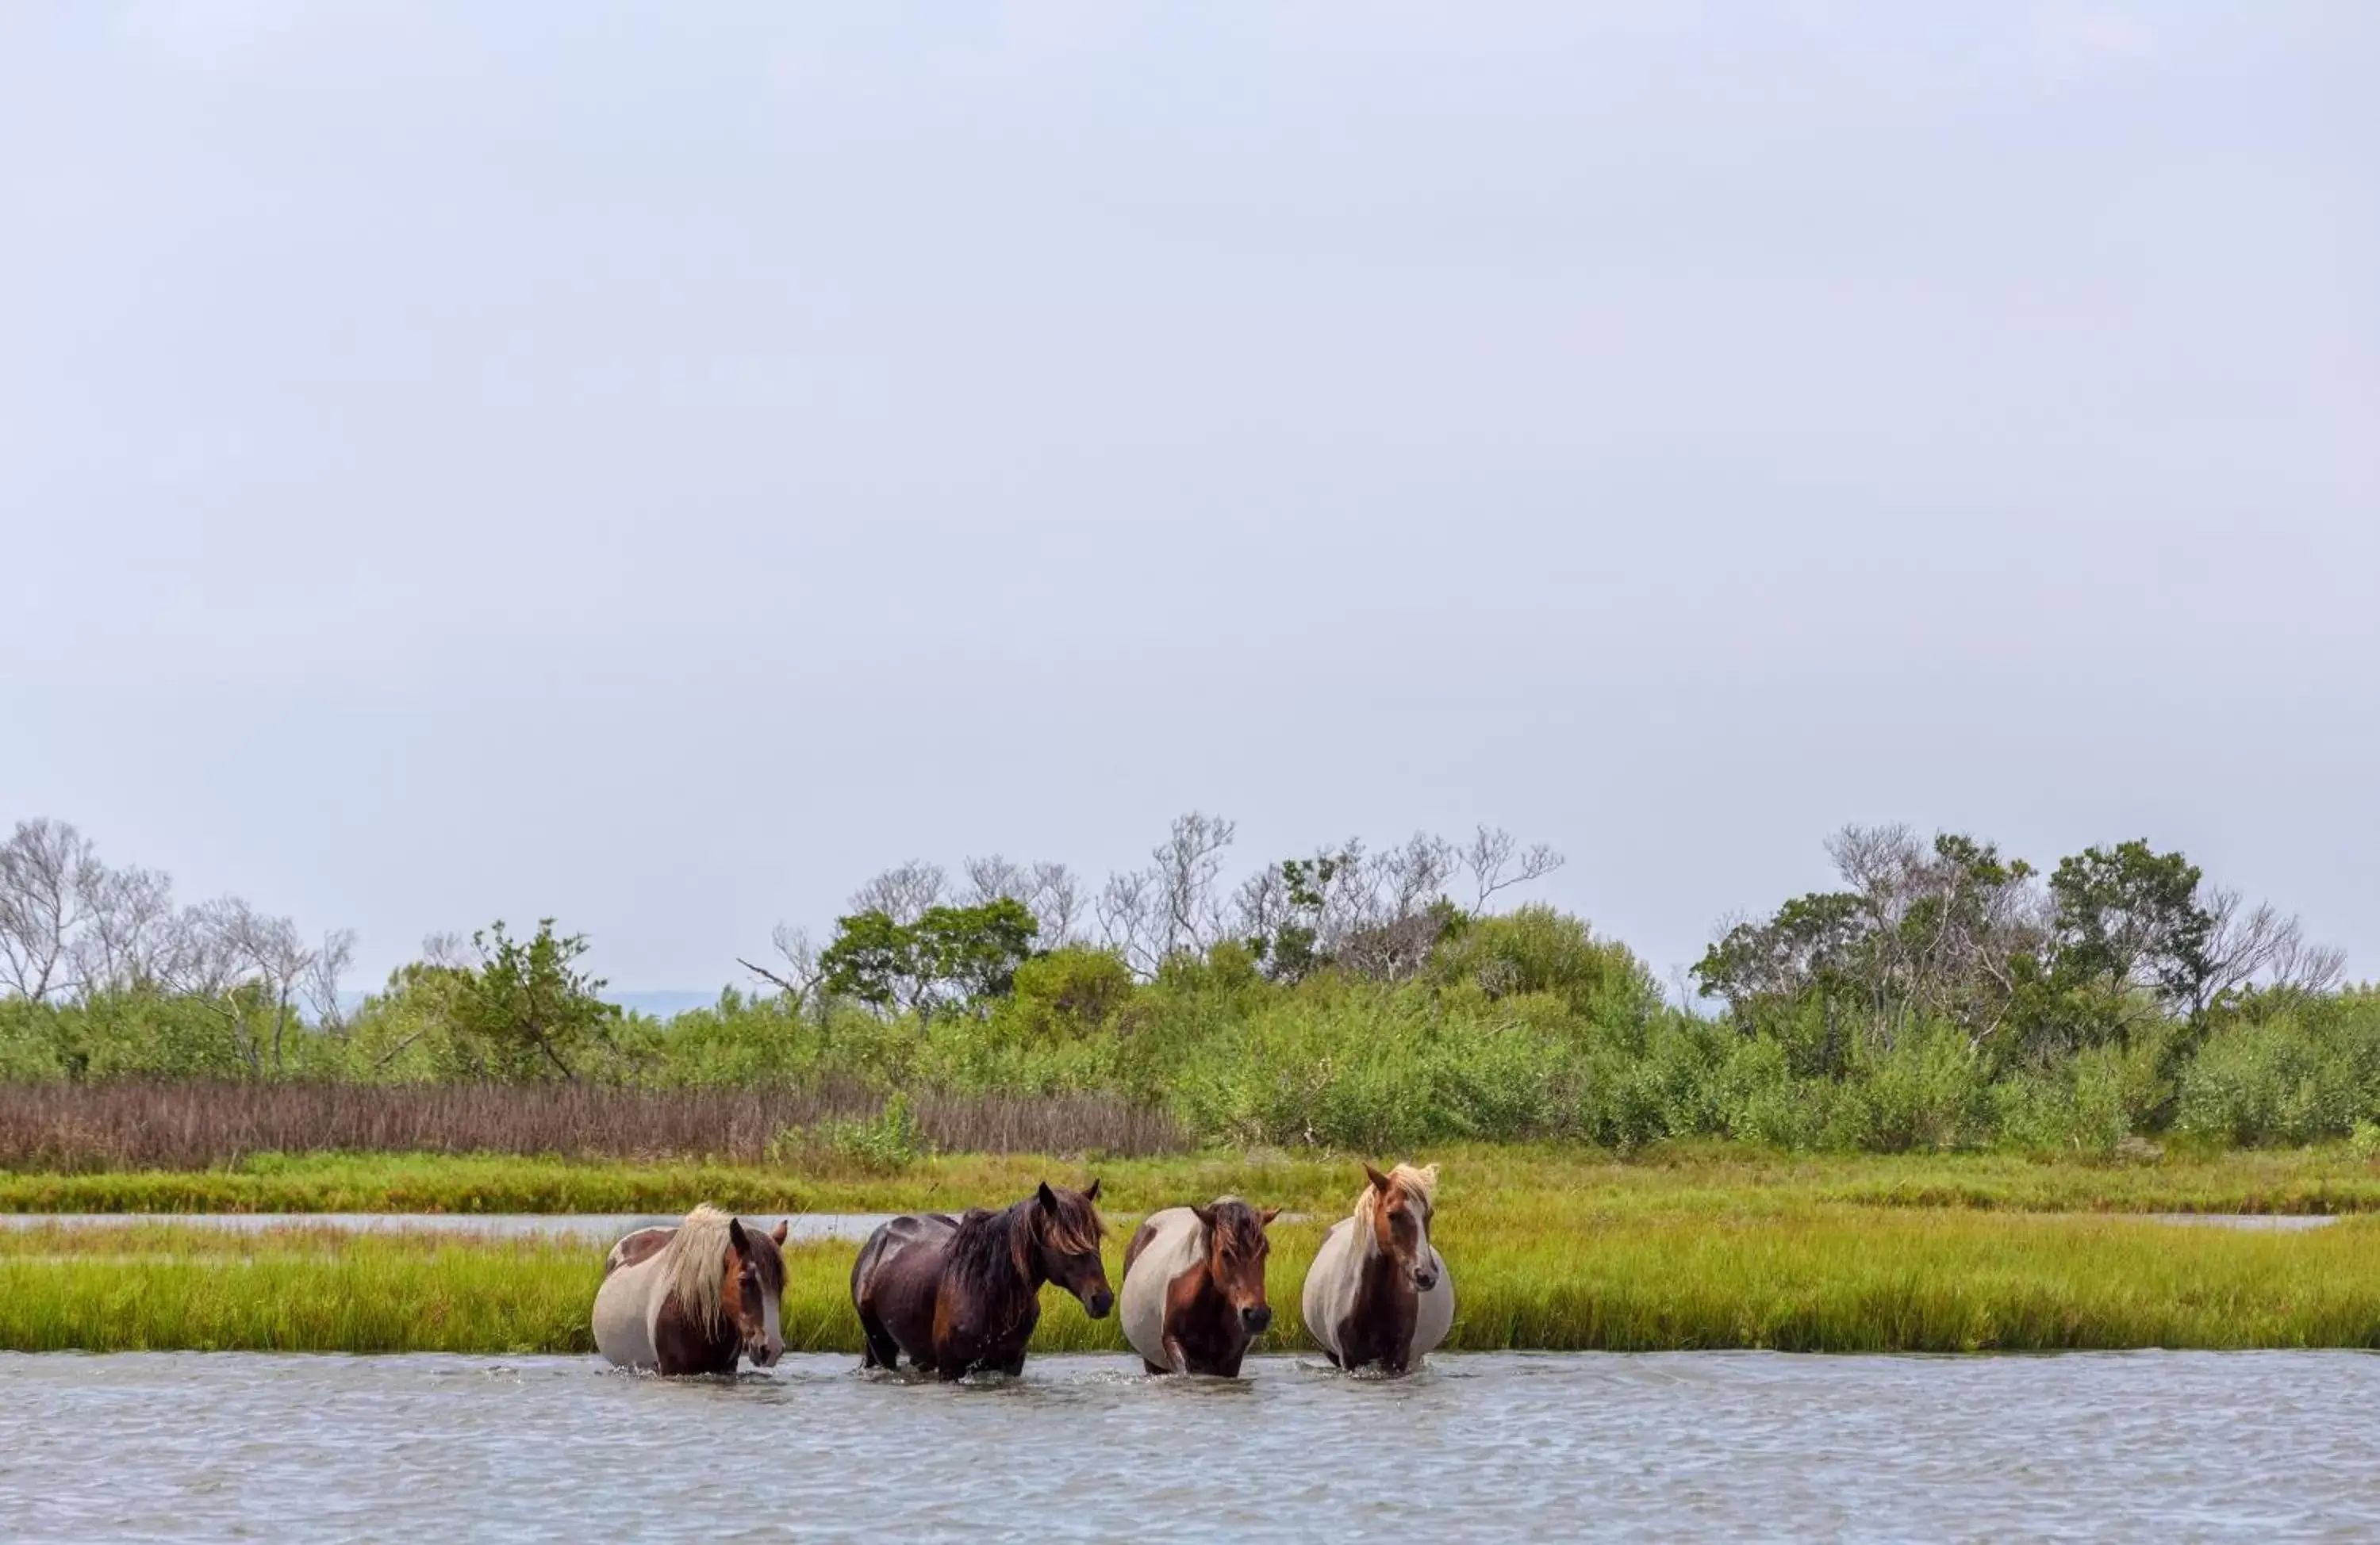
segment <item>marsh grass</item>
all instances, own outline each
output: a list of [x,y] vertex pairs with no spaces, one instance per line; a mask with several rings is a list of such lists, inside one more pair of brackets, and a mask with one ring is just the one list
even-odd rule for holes
[[[901,1164],[816,1144],[776,1164],[589,1161],[483,1154],[259,1154],[226,1168],[76,1174],[0,1174],[0,1212],[407,1212],[458,1213],[683,1211],[698,1199],[747,1211],[878,1212],[1004,1202],[1027,1193],[1038,1181],[1101,1177],[1109,1206],[1130,1213],[1233,1192],[1294,1211],[1341,1215],[1361,1179],[1356,1157],[1313,1151],[1195,1153],[1131,1158],[1024,1153],[931,1154]],[[1796,1156],[1741,1145],[1707,1144],[1618,1155],[1585,1148],[1457,1145],[1413,1156],[1444,1163],[1447,1206],[1456,1213],[1570,1229],[1638,1213],[1755,1214],[1829,1201],[1883,1210],[2327,1213],[2380,1210],[2380,1164],[2347,1147],[2169,1156],[2143,1165],[2037,1160],[2005,1154]]]
[[[1438,1231],[1459,1292],[1452,1349],[1647,1350],[1745,1348],[1848,1352],[2380,1346],[2380,1220],[2353,1220],[2303,1234],[2239,1233],[2114,1217],[1880,1210],[1808,1201],[1753,1213],[1642,1211],[1567,1227],[1515,1211],[1463,1213],[1450,1201]],[[589,1352],[588,1310],[601,1276],[601,1249],[575,1243],[285,1231],[243,1237],[198,1227],[155,1226],[0,1234],[0,1349],[224,1349],[499,1354]],[[825,1242],[790,1249],[783,1322],[791,1349],[856,1353],[859,1344],[846,1293],[853,1246]],[[1325,1223],[1276,1225],[1269,1295],[1278,1319],[1269,1349],[1304,1350],[1297,1292]],[[1069,1298],[1046,1290],[1037,1351],[1123,1350],[1115,1321],[1090,1322]],[[1114,1279],[1126,1229],[1108,1241]]]

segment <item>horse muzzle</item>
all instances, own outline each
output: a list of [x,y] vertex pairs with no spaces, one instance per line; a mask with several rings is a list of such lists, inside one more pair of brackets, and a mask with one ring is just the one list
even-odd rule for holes
[[1272,1323],[1272,1312],[1267,1305],[1257,1305],[1244,1308],[1240,1311],[1240,1319],[1245,1329],[1252,1335],[1264,1334]]
[[1103,1286],[1083,1296],[1081,1300],[1089,1317],[1095,1320],[1105,1319],[1111,1310],[1114,1301],[1112,1293]]
[[1413,1283],[1417,1291],[1427,1292],[1435,1288],[1439,1280],[1439,1273],[1426,1268],[1417,1270],[1413,1274]]

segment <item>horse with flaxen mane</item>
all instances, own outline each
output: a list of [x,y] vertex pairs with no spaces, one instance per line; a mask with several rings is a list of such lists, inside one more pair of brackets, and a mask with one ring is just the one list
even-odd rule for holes
[[946,1214],[913,1214],[892,1219],[872,1233],[855,1261],[850,1287],[867,1343],[862,1367],[892,1370],[905,1352],[914,1367],[953,1381],[977,1371],[1019,1373],[1038,1314],[1038,1289],[1054,1281],[1076,1297],[1094,1319],[1104,1318],[1114,1303],[1099,1253],[1104,1227],[1094,1206],[1099,1188],[1096,1179],[1082,1192],[1040,1184],[1036,1194],[998,1212],[975,1209],[956,1220]]
[[1386,1176],[1366,1164],[1367,1188],[1356,1198],[1352,1215],[1332,1226],[1309,1269],[1301,1297],[1305,1325],[1335,1366],[1350,1370],[1377,1365],[1389,1373],[1402,1374],[1446,1338],[1455,1310],[1451,1276],[1429,1238],[1439,1167],[1401,1165]]
[[706,1204],[698,1207],[676,1226],[644,1228],[623,1237],[609,1252],[592,1314],[597,1348],[614,1365],[669,1374],[735,1373],[742,1356],[765,1368],[776,1364],[783,1350],[779,1311],[786,1274],[780,1247],[788,1235],[784,1222],[764,1234]]
[[1149,1372],[1238,1377],[1246,1348],[1271,1322],[1264,1279],[1269,1243],[1265,1232],[1280,1209],[1257,1209],[1237,1197],[1226,1196],[1205,1207],[1174,1207],[1150,1214],[1127,1247],[1119,1311],[1126,1339],[1142,1357]]

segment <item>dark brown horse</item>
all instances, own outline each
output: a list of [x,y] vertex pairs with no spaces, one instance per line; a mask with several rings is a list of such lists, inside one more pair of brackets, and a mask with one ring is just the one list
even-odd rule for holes
[[1205,1207],[1175,1207],[1152,1214],[1136,1232],[1126,1251],[1120,1310],[1126,1337],[1152,1374],[1179,1373],[1237,1378],[1248,1346],[1269,1327],[1272,1316],[1266,1298],[1267,1229],[1279,1209],[1256,1209],[1239,1198],[1226,1196]]
[[619,1240],[609,1254],[592,1315],[597,1348],[615,1365],[673,1374],[733,1374],[745,1355],[762,1367],[774,1366],[783,1351],[779,1310],[786,1274],[780,1248],[788,1232],[782,1221],[771,1233],[745,1228],[740,1220],[704,1205],[675,1226],[641,1229]]
[[1001,1211],[972,1210],[955,1221],[947,1214],[915,1214],[893,1219],[872,1233],[854,1264],[851,1291],[867,1343],[863,1367],[892,1369],[905,1352],[914,1366],[951,1381],[979,1371],[1018,1373],[1038,1316],[1038,1289],[1054,1281],[1076,1297],[1094,1319],[1106,1317],[1114,1304],[1099,1253],[1103,1226],[1094,1204],[1100,1189],[1096,1180],[1081,1193],[1042,1183],[1035,1195]]

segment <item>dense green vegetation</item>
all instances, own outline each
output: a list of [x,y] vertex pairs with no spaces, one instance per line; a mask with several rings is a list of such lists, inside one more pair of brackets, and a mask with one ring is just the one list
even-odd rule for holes
[[[1146,871],[1110,879],[1095,940],[1063,866],[973,863],[963,892],[929,865],[905,865],[865,887],[823,948],[786,936],[759,996],[729,990],[713,1005],[663,1021],[619,1012],[582,968],[586,942],[545,924],[525,938],[497,927],[404,967],[359,1009],[294,1022],[292,1005],[332,958],[232,907],[104,960],[53,939],[42,975],[0,1004],[0,1081],[168,1078],[851,1089],[886,1096],[1096,1092],[1165,1113],[1196,1141],[1406,1153],[1467,1140],[1573,1142],[1622,1151],[1706,1136],[1793,1150],[2015,1150],[2111,1156],[2144,1141],[2184,1147],[2285,1145],[2346,1139],[2380,1150],[2380,991],[2338,987],[2339,959],[2306,945],[2294,923],[2212,887],[2180,856],[2134,842],[2085,850],[2044,875],[1968,837],[1852,828],[1832,844],[1844,888],[1801,898],[1727,933],[1696,970],[1697,1001],[1672,1003],[1628,948],[1549,906],[1498,910],[1501,892],[1560,861],[1485,830],[1467,851],[1427,838],[1376,854],[1354,845],[1268,865],[1226,895],[1219,878],[1229,824],[1186,816]],[[825,1147],[874,1145],[894,1165],[929,1141],[891,1120],[814,1135]],[[231,961],[206,974],[182,969],[176,948]]]
[[[2131,1220],[1957,1213],[1887,1213],[1807,1201],[1762,1212],[1645,1209],[1598,1220],[1592,1230],[1550,1227],[1524,1213],[1445,1211],[1437,1232],[1459,1285],[1452,1351],[1513,1348],[1643,1350],[1736,1347],[1846,1352],[2380,1346],[2380,1225],[2355,1219],[2301,1236],[2243,1234]],[[289,1232],[249,1239],[193,1227],[0,1234],[0,1349],[22,1350],[167,1348],[499,1353],[589,1351],[588,1308],[601,1275],[601,1252],[583,1246]],[[857,1352],[857,1327],[848,1307],[849,1244],[824,1244],[791,1249],[783,1325],[789,1349]],[[1261,1350],[1303,1349],[1297,1291],[1323,1225],[1278,1224],[1269,1276],[1277,1325]],[[1072,1301],[1051,1289],[1035,1345],[1039,1351],[1123,1349],[1114,1320],[1090,1322]],[[1112,1278],[1125,1230],[1109,1240]]]

